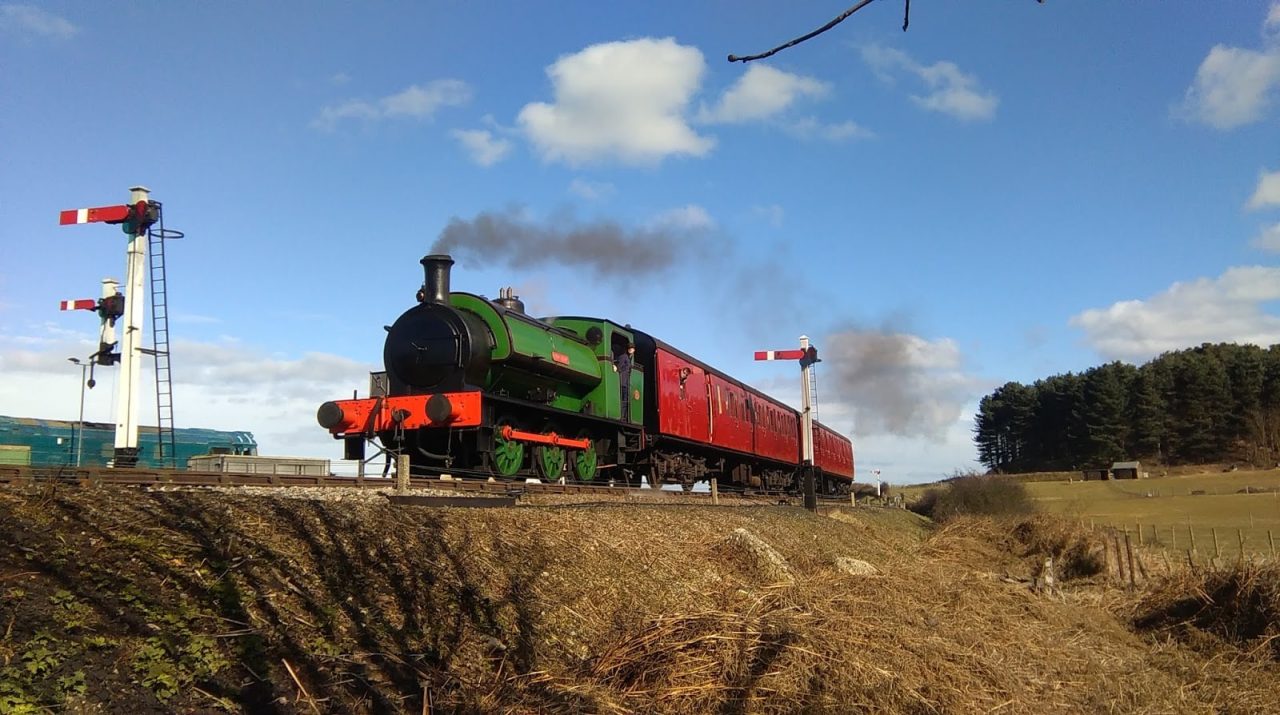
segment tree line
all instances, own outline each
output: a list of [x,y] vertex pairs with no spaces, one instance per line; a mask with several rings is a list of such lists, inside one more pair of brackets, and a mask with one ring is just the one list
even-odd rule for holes
[[1254,345],[1208,344],[1163,354],[1140,367],[1116,361],[1078,373],[1060,374],[1038,380],[1031,386],[1009,381],[981,400],[974,428],[979,461],[995,473],[1072,470],[1106,465],[1119,460],[1141,459],[1169,465],[1220,462],[1275,464],[1280,451],[1280,344],[1265,349]]

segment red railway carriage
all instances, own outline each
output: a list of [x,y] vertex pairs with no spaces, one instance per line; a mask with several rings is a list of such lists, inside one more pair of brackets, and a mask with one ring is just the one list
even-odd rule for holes
[[848,439],[824,425],[815,423],[813,431],[814,435],[814,463],[828,475],[833,475],[851,480],[855,477],[852,443]]
[[699,443],[711,443],[710,423],[707,418],[710,408],[707,386],[707,367],[686,356],[664,349],[646,348],[638,343],[646,342],[637,337],[638,362],[655,366],[653,378],[647,386],[654,394],[645,400],[648,411],[657,419],[651,420],[646,414],[645,425],[656,425],[658,434],[668,437]]
[[[721,474],[737,485],[783,489],[793,486],[797,465],[801,464],[800,414],[794,409],[737,380],[683,352],[644,333],[636,332],[637,362],[653,366],[652,377],[646,384],[645,419],[648,461],[653,479],[690,485],[710,474]],[[822,491],[845,491],[854,474],[851,442],[823,425],[815,425],[815,464],[824,470],[829,483]]]
[[790,407],[766,396],[754,398],[752,403],[756,420],[754,453],[762,457],[784,461],[796,460],[800,443],[798,414]]

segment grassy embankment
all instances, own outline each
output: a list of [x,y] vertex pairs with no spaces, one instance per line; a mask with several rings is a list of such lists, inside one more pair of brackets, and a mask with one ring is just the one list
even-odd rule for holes
[[[1096,535],[1041,517],[1004,524],[962,518],[938,528],[903,510],[840,508],[816,516],[795,508],[625,504],[491,509],[433,509],[360,501],[182,491],[40,489],[0,491],[0,712],[336,712],[689,713],[1266,712],[1280,689],[1273,628],[1237,628],[1236,612],[1269,625],[1280,599],[1213,598],[1217,611],[1186,595],[1218,591],[1193,584],[1139,609],[1133,594],[1096,577],[1072,578],[1073,564],[1099,560]],[[1037,566],[1054,554],[1064,588],[1059,594],[1028,589]]]

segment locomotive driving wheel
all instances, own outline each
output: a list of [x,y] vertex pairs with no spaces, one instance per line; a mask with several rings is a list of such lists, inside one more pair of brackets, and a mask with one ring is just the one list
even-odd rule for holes
[[487,459],[493,471],[504,477],[511,477],[516,475],[524,465],[525,455],[525,447],[523,443],[512,439],[507,439],[502,433],[504,427],[510,426],[514,427],[510,420],[504,418],[497,421],[494,427],[492,452],[487,455]]
[[[549,481],[557,481],[562,478],[566,461],[566,449],[557,445],[539,445],[533,449],[534,466],[540,478]],[[548,424],[544,426],[544,433],[559,433],[554,424]]]
[[584,450],[575,451],[573,457],[574,475],[581,481],[593,481],[598,474],[599,464],[595,443],[589,431],[585,430],[580,430],[577,436],[578,439],[584,439],[588,441],[588,447]]

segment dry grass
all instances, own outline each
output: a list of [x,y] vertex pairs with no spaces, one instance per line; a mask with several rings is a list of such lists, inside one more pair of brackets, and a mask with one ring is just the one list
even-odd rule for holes
[[[1277,665],[1228,644],[1210,654],[1156,631],[1155,642],[1130,628],[1129,602],[1094,579],[1071,581],[1060,599],[1037,595],[1028,586],[1035,567],[1048,553],[1089,554],[1091,538],[1044,517],[1007,523],[961,518],[936,531],[913,514],[896,510],[834,509],[819,517],[791,507],[728,508],[632,505],[537,507],[502,510],[445,510],[204,494],[105,490],[44,494],[0,493],[0,580],[25,592],[5,602],[0,618],[13,624],[0,649],[16,657],[64,617],[49,597],[64,589],[96,615],[58,643],[66,657],[28,690],[52,704],[54,685],[75,666],[88,673],[87,708],[161,712],[219,707],[337,712],[422,712],[427,701],[436,712],[905,713],[1268,712],[1280,687]],[[125,667],[157,633],[148,623],[210,637],[227,665],[187,676],[177,693],[161,701]],[[876,568],[874,577],[846,572],[854,559]],[[173,651],[174,668],[190,662]],[[95,652],[95,638],[110,640]]]

